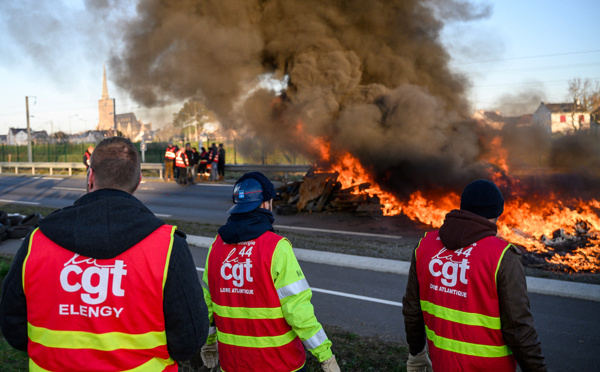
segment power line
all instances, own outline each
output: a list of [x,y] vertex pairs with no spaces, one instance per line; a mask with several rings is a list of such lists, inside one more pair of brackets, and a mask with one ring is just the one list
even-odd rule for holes
[[[528,85],[540,83],[545,84],[551,84],[568,83],[568,80],[555,80],[553,81],[536,81],[532,82],[512,83],[495,84],[489,85],[473,85],[473,87],[482,88],[494,87],[505,86],[509,86]],[[599,79],[600,79],[600,77],[594,77],[596,78],[591,78],[592,80]]]
[[507,58],[497,59],[484,60],[474,61],[460,61],[452,62],[452,64],[457,65],[464,65],[480,63],[484,63],[497,62],[518,60],[533,59],[550,57],[561,56],[574,55],[583,54],[587,54],[600,52],[600,48],[595,50],[591,50],[574,52],[569,52],[559,53],[540,55],[520,57]]
[[470,74],[478,74],[485,73],[483,74],[500,73],[527,72],[534,71],[545,71],[557,69],[582,67],[595,66],[600,65],[600,62],[595,62],[591,63],[579,64],[564,65],[560,65],[536,67],[525,68],[511,69],[502,70],[480,71],[482,72],[476,71],[466,71],[463,73]]

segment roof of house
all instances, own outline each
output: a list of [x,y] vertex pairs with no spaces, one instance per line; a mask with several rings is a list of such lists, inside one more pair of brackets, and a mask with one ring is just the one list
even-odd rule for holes
[[131,113],[125,113],[116,115],[116,120],[119,121],[137,122],[137,118],[136,118],[135,114],[130,112]]
[[546,106],[550,112],[557,113],[567,113],[575,111],[578,112],[578,111],[582,111],[583,109],[580,105],[576,105],[573,103],[546,103],[542,102],[542,105]]
[[15,135],[20,132],[25,132],[28,130],[25,128],[9,128],[9,134]]
[[504,121],[504,118],[499,112],[495,111],[487,111],[484,113],[490,120],[497,121]]

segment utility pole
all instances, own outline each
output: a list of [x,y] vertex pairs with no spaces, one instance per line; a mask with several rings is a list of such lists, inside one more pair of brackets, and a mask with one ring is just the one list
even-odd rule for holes
[[27,126],[27,137],[28,157],[28,162],[31,163],[32,161],[32,154],[31,135],[30,120],[29,111],[28,96],[26,96],[26,106]]

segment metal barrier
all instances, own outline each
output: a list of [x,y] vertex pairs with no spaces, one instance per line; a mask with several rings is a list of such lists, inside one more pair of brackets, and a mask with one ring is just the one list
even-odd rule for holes
[[[49,169],[49,175],[54,175],[55,170],[67,170],[70,177],[75,169],[85,170],[87,168],[81,163],[55,162],[36,162],[32,163],[26,162],[0,162],[0,174],[5,173],[5,168],[14,169],[14,174],[26,174],[21,171],[25,169],[31,170],[27,174],[36,175],[36,169]],[[235,172],[248,172],[252,171],[269,172],[277,172],[284,173],[287,179],[289,173],[306,173],[310,167],[309,165],[254,165],[250,164],[246,165],[226,164],[225,170]],[[153,171],[157,171],[159,178],[163,179],[164,163],[141,163],[142,170]]]

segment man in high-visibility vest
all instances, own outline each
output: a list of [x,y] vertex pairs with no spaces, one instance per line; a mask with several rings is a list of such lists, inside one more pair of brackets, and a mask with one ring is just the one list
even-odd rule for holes
[[545,361],[530,309],[525,276],[517,247],[497,237],[497,219],[503,213],[504,199],[498,187],[492,182],[485,180],[477,180],[466,186],[461,197],[460,210],[453,210],[445,216],[444,222],[439,231],[429,232],[421,239],[412,257],[407,286],[403,302],[403,311],[409,351],[407,371],[487,371],[515,371],[517,362],[523,371],[547,371]]
[[233,192],[234,205],[228,212],[230,216],[226,224],[219,228],[217,237],[210,248],[203,277],[203,288],[212,326],[207,343],[202,349],[201,356],[206,367],[213,368],[219,364],[222,371],[231,372],[245,371],[278,372],[306,371],[304,346],[319,360],[324,371],[329,372],[341,371],[331,350],[331,343],[315,316],[311,302],[312,292],[296,259],[289,241],[273,232],[272,200],[275,195],[274,186],[261,172],[245,173],[236,183]]
[[183,147],[177,151],[175,160],[175,164],[179,173],[178,172],[178,177],[177,182],[182,186],[188,185],[187,169],[190,163],[188,156],[187,157],[186,149],[189,149],[190,144],[188,142],[183,149]]
[[3,335],[14,348],[27,351],[30,357],[29,371],[177,371],[179,361],[189,360],[204,343],[208,332],[207,308],[202,298],[202,290],[184,234],[155,217],[133,194],[141,180],[140,158],[137,151],[129,139],[112,137],[104,140],[94,150],[87,179],[88,193],[69,206],[55,212],[39,222],[39,227],[26,238],[16,256],[3,284],[0,308],[0,324]]
[[164,159],[165,163],[165,181],[172,181],[174,178],[174,167],[176,155],[178,148],[174,146],[172,142],[169,142],[166,150]]

